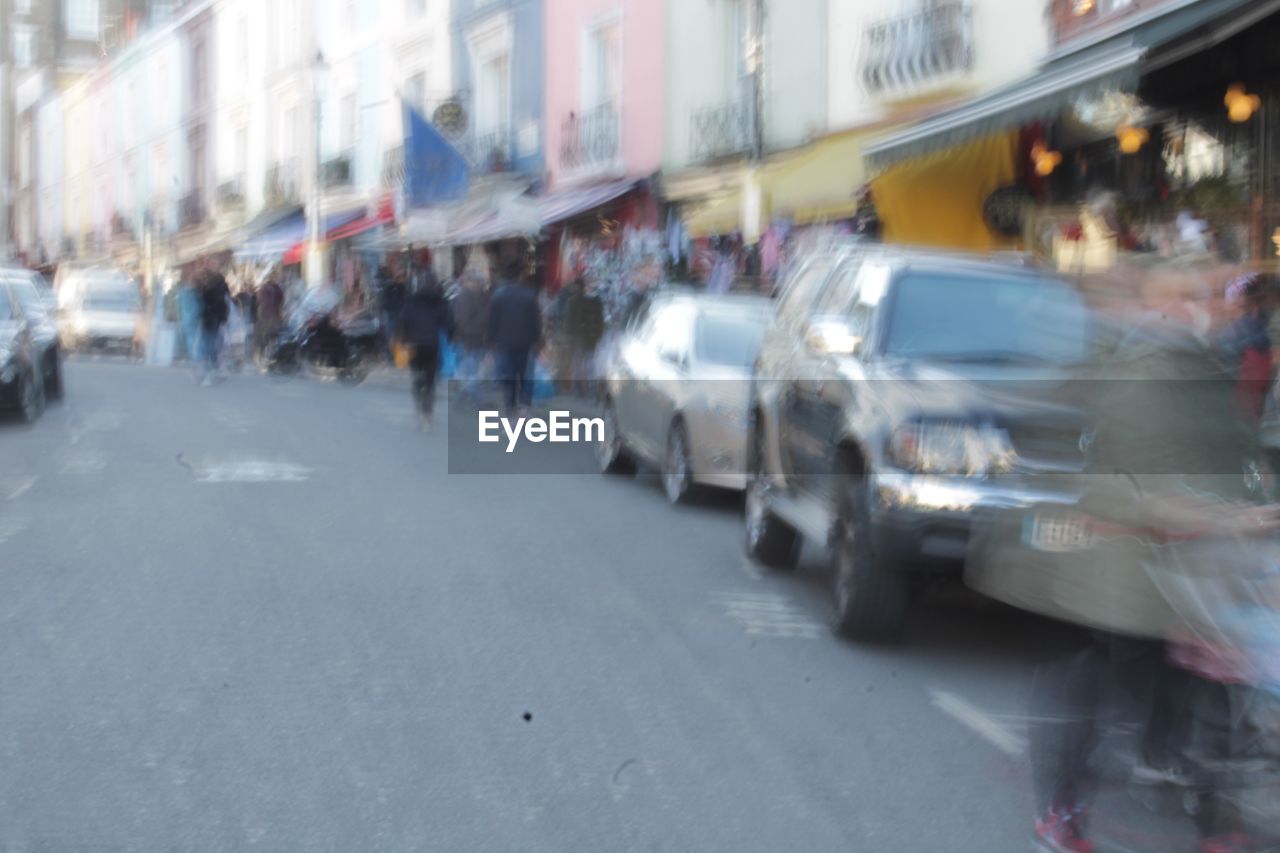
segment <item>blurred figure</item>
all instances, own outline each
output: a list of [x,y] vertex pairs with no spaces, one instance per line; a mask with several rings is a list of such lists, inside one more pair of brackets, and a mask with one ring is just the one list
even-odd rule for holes
[[392,342],[398,321],[405,306],[407,291],[406,280],[402,272],[393,273],[385,265],[379,268],[378,279],[380,287],[378,296],[379,308],[386,335],[387,359],[393,361]]
[[256,301],[255,332],[255,346],[257,358],[261,361],[270,345],[279,335],[283,326],[284,293],[274,273],[271,273],[259,289]]
[[193,366],[198,365],[203,357],[201,346],[201,299],[196,280],[197,268],[190,265],[183,268],[175,299],[177,304],[178,318],[181,327],[184,350],[187,358]]
[[1245,274],[1235,278],[1227,285],[1225,295],[1227,314],[1235,319],[1217,336],[1217,347],[1226,367],[1236,379],[1236,401],[1242,415],[1255,426],[1262,416],[1271,379],[1272,350],[1261,282],[1256,274]]
[[566,286],[566,294],[560,318],[557,348],[561,355],[561,373],[572,393],[587,394],[593,377],[596,352],[604,333],[604,306],[595,286],[589,287],[582,277],[577,277]]
[[420,276],[416,289],[409,297],[398,320],[397,328],[399,339],[412,348],[410,364],[413,380],[413,393],[423,431],[429,430],[433,413],[436,381],[440,366],[440,348],[442,335],[450,339],[454,332],[453,315],[449,304],[444,298],[443,289],[429,269]]
[[210,265],[200,280],[201,331],[204,371],[203,382],[210,385],[219,372],[223,329],[229,319],[230,291],[224,275],[214,266]]
[[460,395],[475,405],[479,400],[479,387],[488,355],[486,344],[490,300],[486,280],[477,272],[469,270],[462,274],[459,288],[452,305],[455,324],[454,340],[457,352],[457,375]]
[[[1140,781],[1184,783],[1179,744],[1193,694],[1221,721],[1226,719],[1221,692],[1206,689],[1189,672],[1170,666],[1168,641],[1183,631],[1178,611],[1152,580],[1170,543],[1189,533],[1227,535],[1271,521],[1248,503],[1253,498],[1240,471],[1256,449],[1251,429],[1232,415],[1230,377],[1209,342],[1211,308],[1200,283],[1182,269],[1166,268],[1150,272],[1143,281],[1143,309],[1107,361],[1105,381],[1092,383],[1093,428],[1079,509],[1102,531],[1113,531],[1107,544],[1064,557],[1062,571],[1075,579],[1058,593],[1072,598],[1090,637],[1084,649],[1064,663],[1040,673],[1034,697],[1031,755],[1039,815],[1035,828],[1035,848],[1044,851],[1091,851],[1087,818],[1097,784],[1091,758],[1100,738],[1100,712],[1113,688],[1120,685],[1148,709],[1134,779]],[[1196,820],[1203,851],[1247,850],[1237,845],[1241,823],[1226,797],[1208,790]],[[1198,569],[1209,574],[1222,568],[1207,564]],[[1093,570],[1098,560],[1107,563],[1103,574]]]
[[523,413],[532,405],[533,394],[532,379],[532,355],[542,338],[542,319],[538,296],[534,289],[523,281],[523,265],[518,258],[510,258],[503,264],[498,282],[491,300],[488,319],[488,339],[495,352],[498,376],[504,384],[506,409],[508,413]]

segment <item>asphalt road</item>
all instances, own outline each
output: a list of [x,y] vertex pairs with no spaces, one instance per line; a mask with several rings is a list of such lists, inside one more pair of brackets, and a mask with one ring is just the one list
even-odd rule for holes
[[920,606],[902,645],[859,648],[828,632],[827,578],[815,558],[794,575],[761,575],[742,558],[740,503],[722,498],[674,511],[652,480],[577,476],[449,476],[444,432],[418,433],[406,391],[238,376],[215,388],[196,387],[185,371],[109,363],[69,364],[67,397],[32,428],[0,422],[0,850],[726,850],[1025,851],[1032,814],[1023,708],[1047,630],[1041,622],[959,597],[937,596]]

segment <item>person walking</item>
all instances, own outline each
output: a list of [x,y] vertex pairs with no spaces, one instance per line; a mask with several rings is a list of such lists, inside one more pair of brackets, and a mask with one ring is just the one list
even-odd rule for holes
[[273,273],[259,288],[256,301],[255,334],[255,346],[257,358],[261,361],[265,358],[268,348],[280,333],[283,323],[284,292]]
[[594,373],[594,360],[597,348],[604,334],[604,306],[595,288],[589,287],[583,279],[578,278],[568,284],[559,327],[559,347],[564,351],[563,368],[571,392],[583,395],[587,393]]
[[385,266],[380,267],[377,276],[379,287],[378,299],[381,317],[385,331],[386,358],[390,361],[394,362],[393,343],[394,332],[406,304],[407,292],[406,280],[402,271],[392,274],[389,268]]
[[225,278],[215,266],[210,266],[200,281],[201,324],[202,352],[205,369],[203,379],[204,384],[212,384],[219,368],[222,339],[222,331],[229,318],[229,306],[231,302],[230,290]]
[[182,337],[185,356],[190,364],[197,369],[203,357],[201,327],[201,299],[197,281],[197,270],[188,264],[183,270],[178,286],[176,298],[178,317],[182,332]]
[[412,349],[410,364],[413,384],[413,392],[423,432],[429,430],[433,413],[436,381],[440,365],[440,346],[442,337],[453,338],[454,322],[451,307],[444,297],[443,290],[435,276],[428,270],[419,279],[416,289],[407,299],[396,326],[399,339]]
[[453,310],[455,322],[455,344],[457,352],[457,377],[459,381],[459,394],[473,403],[478,402],[479,386],[487,357],[486,340],[490,298],[484,277],[473,271],[463,273],[458,291],[453,300]]
[[538,297],[533,288],[522,280],[523,268],[519,259],[510,259],[503,266],[498,284],[490,303],[488,319],[488,338],[497,358],[497,373],[504,385],[504,400],[508,412],[525,412],[532,405],[533,389],[531,356],[542,340],[542,317]]

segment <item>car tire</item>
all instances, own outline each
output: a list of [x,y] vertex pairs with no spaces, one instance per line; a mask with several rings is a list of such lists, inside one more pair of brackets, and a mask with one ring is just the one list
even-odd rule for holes
[[690,458],[687,432],[682,422],[676,419],[669,430],[661,470],[661,481],[664,493],[669,503],[676,505],[687,502],[696,490]]
[[44,403],[43,383],[33,373],[23,377],[19,395],[20,415],[24,423],[31,424],[38,419],[43,411]]
[[62,360],[56,352],[51,355],[52,364],[46,373],[45,384],[45,394],[46,400],[61,401],[64,397],[65,392]]
[[901,634],[910,602],[910,586],[908,577],[885,565],[875,552],[870,533],[871,525],[869,499],[865,477],[852,475],[843,479],[838,518],[831,551],[836,632],[852,640],[894,640]]
[[745,550],[748,557],[759,565],[778,570],[794,570],[798,565],[802,541],[797,531],[774,514],[769,507],[769,496],[772,487],[764,467],[762,442],[758,429],[753,429],[747,473],[748,479],[744,504]]
[[617,420],[616,410],[612,402],[606,398],[601,416],[604,423],[604,438],[595,446],[598,465],[601,472],[607,474],[617,474],[632,473],[634,469],[634,462],[625,445]]

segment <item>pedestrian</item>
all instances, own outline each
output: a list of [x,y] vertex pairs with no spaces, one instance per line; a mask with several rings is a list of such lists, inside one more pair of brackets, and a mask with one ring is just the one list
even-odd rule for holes
[[198,268],[190,264],[183,268],[176,296],[179,323],[181,327],[183,344],[186,358],[194,367],[198,366],[203,357],[201,327],[201,299],[197,283]]
[[[1168,542],[1186,529],[1223,537],[1243,524],[1257,531],[1264,517],[1253,520],[1247,481],[1237,473],[1257,449],[1254,434],[1232,411],[1229,376],[1199,325],[1208,314],[1195,281],[1183,270],[1171,268],[1149,273],[1142,288],[1148,309],[1120,339],[1102,377],[1124,376],[1121,380],[1092,383],[1092,424],[1080,511],[1102,532],[1093,548],[1063,555],[1058,569],[1064,580],[1052,593],[1053,606],[1088,631],[1084,647],[1069,659],[1040,673],[1033,696],[1032,769],[1039,814],[1035,829],[1036,850],[1089,851],[1088,817],[1097,782],[1091,757],[1100,737],[1102,712],[1112,685],[1124,686],[1147,710],[1133,780],[1181,778],[1179,734],[1193,694],[1205,717],[1226,718],[1225,693],[1170,663],[1171,641],[1185,634],[1186,623],[1178,604],[1164,593],[1157,573],[1175,551]],[[1230,846],[1240,818],[1223,792],[1210,790],[1203,799],[1196,821],[1203,850],[1252,849]],[[1207,563],[1197,569],[1209,578],[1220,567]],[[1226,753],[1208,757],[1227,761]]]
[[478,272],[470,270],[463,273],[457,293],[452,302],[455,325],[454,341],[457,352],[457,373],[459,395],[474,404],[478,402],[480,385],[488,356],[486,344],[490,298],[486,281]]
[[201,327],[202,351],[204,366],[203,384],[211,384],[219,371],[223,329],[229,319],[230,291],[225,278],[215,265],[211,264],[204,274],[200,282]]
[[434,405],[435,385],[440,365],[440,347],[442,337],[451,339],[455,331],[451,306],[444,298],[443,289],[431,271],[427,270],[419,277],[417,286],[407,299],[396,325],[399,339],[412,349],[410,364],[413,386],[413,394],[423,432],[430,429]]
[[502,265],[499,281],[491,300],[488,321],[488,340],[494,350],[497,362],[497,373],[504,385],[504,400],[508,413],[525,413],[532,404],[532,354],[542,340],[542,319],[538,296],[530,285],[523,280],[524,266],[518,258],[510,258]]
[[1244,274],[1235,278],[1226,286],[1225,297],[1227,314],[1235,318],[1216,339],[1220,355],[1236,381],[1236,403],[1240,414],[1256,425],[1262,416],[1270,384],[1272,363],[1272,343],[1270,339],[1261,280],[1256,274]]
[[394,356],[392,345],[399,318],[405,306],[407,295],[406,277],[402,271],[392,273],[385,265],[379,268],[378,279],[380,286],[378,297],[384,332],[387,360],[393,362]]
[[594,361],[597,348],[604,334],[604,306],[593,283],[590,288],[582,278],[577,278],[566,286],[567,296],[564,302],[559,329],[558,347],[564,354],[562,365],[571,393],[586,394],[594,373]]
[[255,338],[257,358],[261,361],[265,356],[269,347],[279,335],[283,325],[284,292],[273,272],[260,287],[256,299]]

